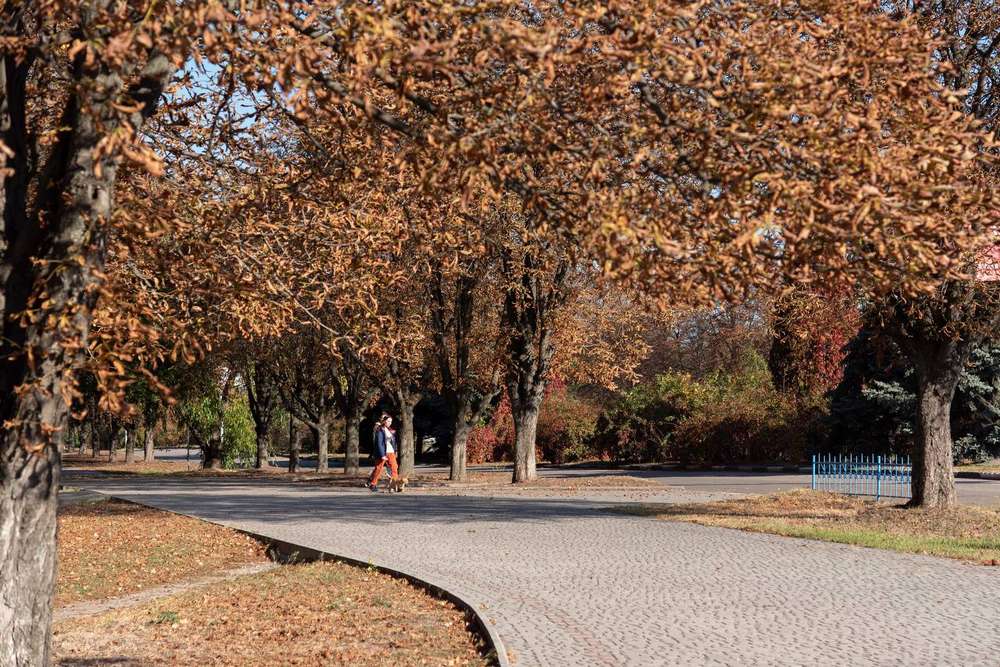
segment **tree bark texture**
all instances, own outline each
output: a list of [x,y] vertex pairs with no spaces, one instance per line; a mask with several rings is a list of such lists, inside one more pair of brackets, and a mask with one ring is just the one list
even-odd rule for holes
[[270,428],[263,428],[259,425],[255,425],[256,448],[255,461],[255,468],[260,469],[270,467],[269,458],[269,450]]
[[415,463],[414,411],[415,407],[415,402],[408,400],[398,400],[398,407],[400,415],[400,430],[399,447],[400,451],[399,470],[401,476],[408,477],[414,475]]
[[256,449],[255,458],[255,468],[260,469],[269,467],[269,445],[271,424],[278,406],[279,394],[274,377],[261,363],[254,362],[244,372],[245,387],[247,392],[248,403],[255,426]]
[[513,474],[513,483],[525,482],[537,479],[536,458],[536,438],[537,426],[540,409],[540,401],[512,401],[512,413],[515,429],[515,445],[514,450],[515,462]]
[[217,437],[213,437],[203,444],[201,448],[203,460],[202,465],[203,469],[221,469],[223,466],[222,441]]
[[327,420],[322,420],[309,425],[317,451],[317,472],[327,472],[329,468],[328,461],[328,455],[330,424]]
[[[553,340],[554,312],[567,298],[566,284],[570,263],[564,258],[541,261],[530,252],[525,252],[519,258],[512,253],[505,256],[503,262],[508,275],[519,276],[519,280],[510,283],[505,294],[504,309],[504,325],[510,332],[507,353],[507,379],[508,391],[515,428],[515,463],[512,482],[516,483],[537,480],[536,461],[536,438],[539,413],[555,348]],[[554,269],[549,266],[554,261]]]
[[460,420],[456,420],[453,441],[451,451],[451,459],[449,480],[463,482],[467,480],[467,442],[469,433],[471,428],[464,419]]
[[135,462],[134,448],[134,439],[132,432],[127,427],[124,431],[124,434],[125,463],[130,464]]
[[155,438],[156,430],[155,426],[147,426],[144,431],[144,453],[143,460],[146,462],[153,462],[155,459]]
[[107,445],[108,443],[108,462],[116,462],[117,458],[117,446],[118,434],[120,429],[116,426],[112,426],[108,432]]
[[301,447],[298,431],[296,427],[294,418],[289,415],[289,455],[288,472],[293,473],[297,472],[299,463]]
[[[92,289],[105,262],[105,240],[112,211],[117,162],[114,155],[97,156],[99,143],[122,126],[123,78],[100,59],[89,62],[81,51],[70,67],[69,93],[58,124],[60,129],[40,171],[28,170],[29,143],[36,141],[27,131],[25,86],[35,56],[0,58],[0,135],[13,156],[5,162],[2,202],[4,217],[0,242],[0,423],[11,424],[0,433],[0,666],[44,665],[50,662],[51,611],[56,567],[56,514],[60,464],[59,454],[70,408],[62,398],[86,346],[97,291]],[[166,57],[149,60],[128,92],[139,105],[128,117],[136,130],[153,109],[173,69]],[[87,24],[94,11],[81,11],[82,33],[100,42],[104,27]],[[40,288],[46,296],[37,306],[37,315],[28,322],[11,315],[25,311]],[[6,27],[20,33],[29,29],[4,8]],[[29,212],[29,193],[36,198]]]
[[360,426],[361,416],[359,412],[352,412],[344,415],[345,437],[344,447],[345,453],[345,474],[349,476],[356,476],[360,474]]
[[951,433],[951,406],[963,365],[962,361],[947,354],[928,354],[919,359],[914,359],[918,383],[916,426],[916,445],[913,457],[912,488],[911,505],[927,508],[951,508],[957,503],[953,465],[953,445]]

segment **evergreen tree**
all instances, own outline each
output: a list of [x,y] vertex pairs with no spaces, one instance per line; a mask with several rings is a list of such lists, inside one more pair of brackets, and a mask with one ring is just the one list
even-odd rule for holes
[[[830,438],[832,447],[847,452],[911,453],[914,442],[917,381],[912,367],[893,343],[877,344],[872,329],[863,329],[846,348],[844,378],[831,395]],[[959,380],[951,412],[951,428],[953,436],[955,460],[983,460],[1000,455],[1000,345],[984,345],[974,348]]]

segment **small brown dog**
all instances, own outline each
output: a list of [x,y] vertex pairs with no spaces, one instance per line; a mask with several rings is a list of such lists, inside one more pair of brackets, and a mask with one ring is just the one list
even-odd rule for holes
[[390,492],[403,492],[408,482],[408,477],[395,477],[391,479],[389,489]]

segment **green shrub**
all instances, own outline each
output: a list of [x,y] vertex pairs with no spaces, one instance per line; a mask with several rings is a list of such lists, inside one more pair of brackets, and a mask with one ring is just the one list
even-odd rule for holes
[[740,368],[733,372],[716,372],[699,379],[684,373],[668,373],[658,376],[654,382],[639,386],[625,393],[617,404],[600,417],[594,447],[615,462],[630,463],[676,460],[688,464],[770,461],[798,461],[803,457],[807,440],[818,422],[816,407],[801,405],[776,391],[765,361],[758,353],[747,353]]
[[223,425],[222,454],[223,464],[226,468],[247,467],[255,461],[256,441],[253,419],[245,398],[230,401],[224,404],[216,395],[185,400],[179,403],[178,412],[181,422],[195,433],[199,441],[207,442],[212,438],[221,416]]
[[224,428],[223,443],[223,465],[227,468],[241,468],[253,466],[256,456],[256,442],[255,425],[247,401],[243,399],[227,403],[223,419]]

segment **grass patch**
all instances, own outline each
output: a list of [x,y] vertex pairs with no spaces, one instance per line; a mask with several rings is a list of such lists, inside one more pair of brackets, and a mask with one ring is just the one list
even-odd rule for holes
[[798,490],[787,492],[718,502],[668,505],[642,505],[616,510],[661,519],[825,541],[911,553],[939,556],[992,565],[1000,565],[1000,512],[971,506],[962,506],[949,510],[930,510],[914,509],[826,492]]
[[152,587],[181,581],[235,568],[247,564],[267,561],[264,546],[247,536],[229,529],[193,519],[128,503],[107,501],[70,505],[59,509],[58,569],[56,607],[80,601],[105,599],[130,594]]
[[53,639],[54,665],[102,664],[113,659],[116,664],[168,665],[304,665],[339,664],[363,667],[379,665],[450,665],[476,667],[492,664],[481,651],[462,611],[397,578],[340,563],[326,562],[282,567],[270,572],[233,579],[158,600],[145,605],[57,623]]
[[1000,473],[1000,462],[996,461],[974,464],[963,464],[955,467],[955,471],[983,472]]
[[107,473],[150,474],[156,475],[174,473],[197,469],[200,465],[200,455],[195,451],[190,462],[184,461],[158,461],[146,462],[142,460],[142,454],[141,450],[137,452],[138,460],[132,463],[124,463],[124,450],[118,450],[117,460],[113,462],[109,461],[107,451],[105,450],[96,457],[86,454],[81,454],[74,452],[64,454],[62,460],[62,466],[82,470],[98,471]]

